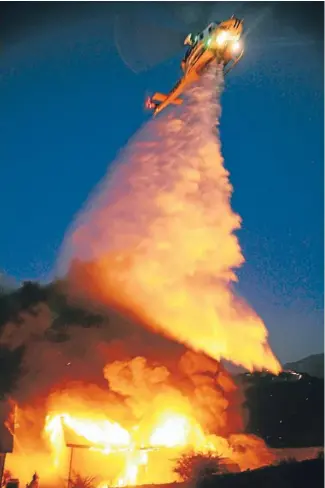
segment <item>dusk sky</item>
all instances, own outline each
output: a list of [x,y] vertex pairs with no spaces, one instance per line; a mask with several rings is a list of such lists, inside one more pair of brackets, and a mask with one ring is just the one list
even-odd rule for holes
[[[221,137],[225,162],[234,188],[233,207],[244,220],[238,236],[247,262],[239,272],[238,290],[261,316],[269,329],[271,345],[281,361],[289,361],[323,351],[324,201],[324,95],[323,26],[324,4],[320,2],[216,2],[208,21],[221,20],[234,13],[243,16],[248,33],[245,57],[227,78],[222,100]],[[1,214],[0,269],[17,279],[47,280],[51,274],[65,233],[90,193],[104,175],[108,166],[130,138],[151,116],[143,110],[145,95],[157,91],[168,92],[180,75],[181,48],[170,58],[146,71],[136,74],[126,66],[119,55],[114,42],[113,27],[114,13],[126,11],[132,7],[124,2],[117,6],[107,3],[86,4],[59,2],[54,4],[1,2],[0,13],[0,201]],[[146,22],[155,17],[158,27],[168,27],[172,13],[178,16],[177,25],[186,33],[188,16],[208,7],[186,3],[185,10],[174,4],[157,6],[155,13],[145,11]],[[148,28],[148,49],[153,47],[152,26]],[[125,35],[131,46],[134,41],[128,30]],[[157,27],[157,41],[165,42]]]

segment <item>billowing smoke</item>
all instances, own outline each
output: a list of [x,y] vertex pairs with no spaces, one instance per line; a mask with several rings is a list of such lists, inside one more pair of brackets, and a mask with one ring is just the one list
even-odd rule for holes
[[[280,367],[267,342],[267,330],[262,321],[242,299],[235,295],[232,285],[236,280],[235,269],[242,265],[244,260],[235,231],[240,228],[241,219],[231,208],[232,187],[229,181],[229,173],[224,167],[217,124],[220,117],[220,98],[222,86],[222,73],[213,66],[197,85],[189,90],[186,104],[146,124],[122,153],[77,220],[64,245],[61,261],[62,270],[70,269],[71,282],[90,295],[94,289],[105,300],[114,302],[143,318],[144,323],[196,351],[200,351],[217,360],[224,358],[251,370],[266,368],[275,373]],[[83,276],[74,270],[76,261],[87,263],[90,271]]]
[[[27,422],[28,448],[34,448],[33,440],[39,445],[39,434],[42,430],[45,416],[50,409],[66,411],[75,410],[75,404],[82,412],[100,411],[123,424],[131,425],[147,418],[148,410],[153,411],[156,404],[158,411],[163,405],[179,403],[181,408],[196,411],[196,418],[204,428],[212,432],[216,431],[221,435],[242,431],[244,426],[241,411],[242,398],[230,376],[221,365],[201,354],[188,350],[181,345],[141,327],[135,321],[131,321],[109,310],[103,322],[89,328],[84,328],[77,324],[68,327],[64,340],[57,340],[53,326],[53,316],[47,305],[41,304],[34,315],[27,313],[23,314],[19,323],[8,322],[0,335],[0,345],[15,350],[23,346],[24,350],[20,377],[15,389],[11,392],[13,398],[23,410],[20,414],[20,424]],[[24,436],[23,432],[17,432],[18,437]],[[33,428],[35,436],[30,435]]]

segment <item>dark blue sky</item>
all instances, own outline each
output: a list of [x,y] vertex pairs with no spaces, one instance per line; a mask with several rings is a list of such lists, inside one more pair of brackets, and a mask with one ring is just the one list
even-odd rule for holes
[[[136,75],[123,64],[112,42],[111,28],[112,18],[98,13],[95,8],[91,14],[58,18],[50,12],[34,23],[23,14],[18,21],[11,11],[12,26],[7,28],[0,56],[0,202],[1,214],[0,269],[19,279],[46,279],[52,270],[64,233],[90,192],[105,173],[107,166],[132,135],[150,116],[143,111],[144,95],[149,91],[170,89],[180,73],[179,62],[181,54],[149,71]],[[240,65],[227,79],[222,101],[221,135],[225,160],[234,188],[233,207],[243,217],[243,227],[239,235],[247,262],[240,272],[239,290],[266,321],[275,353],[283,360],[291,360],[323,350],[323,236],[324,222],[323,184],[324,142],[323,41],[304,22],[303,14],[299,13],[277,27],[278,14],[265,18],[247,40],[247,52]],[[259,16],[259,10],[253,11],[245,18],[247,29]],[[269,19],[272,26],[263,37],[263,26]],[[283,44],[282,37],[290,41]]]

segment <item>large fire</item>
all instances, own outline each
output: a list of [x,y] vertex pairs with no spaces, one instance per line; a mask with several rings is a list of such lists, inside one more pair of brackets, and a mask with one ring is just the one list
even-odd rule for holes
[[[205,436],[201,428],[195,419],[180,413],[175,413],[171,410],[160,412],[156,424],[150,425],[134,426],[130,433],[118,423],[107,420],[99,420],[79,417],[64,413],[47,416],[45,430],[49,437],[53,451],[55,465],[59,467],[65,447],[64,428],[68,428],[83,440],[84,444],[93,450],[99,451],[106,456],[114,453],[120,453],[125,459],[125,469],[113,482],[113,486],[118,486],[142,484],[150,481],[145,471],[139,472],[139,466],[148,466],[151,451],[165,449],[181,451],[185,449],[196,450],[200,452],[216,451],[220,453],[220,440],[215,436]],[[169,481],[173,476],[172,472],[167,472],[160,481]],[[166,450],[163,453],[159,462],[163,461],[166,456]],[[107,485],[112,485],[112,480],[107,480]]]
[[48,340],[47,332],[54,332],[53,319],[47,308],[36,316],[26,318],[23,330],[14,324],[7,324],[0,340],[10,347],[25,346],[24,364],[26,373],[15,394],[19,405],[14,454],[8,457],[8,467],[26,482],[35,468],[48,484],[66,480],[69,467],[85,475],[96,475],[98,487],[179,481],[173,468],[181,455],[188,452],[211,453],[244,470],[272,462],[272,456],[260,439],[244,435],[237,389],[231,377],[220,365],[220,360],[225,359],[250,370],[280,371],[280,366],[268,343],[268,334],[264,323],[234,291],[235,271],[244,261],[235,231],[240,228],[241,218],[232,211],[230,202],[232,190],[222,157],[215,120],[220,114],[219,98],[222,81],[213,66],[197,86],[190,90],[187,103],[171,115],[150,122],[129,146],[66,240],[60,261],[69,277],[69,293],[86,294],[88,301],[114,306],[142,325],[125,327],[113,320],[103,327],[80,329],[71,326],[66,333],[69,341]]
[[[227,412],[227,394],[236,388],[230,377],[224,373],[220,383],[210,375],[197,378],[191,391],[173,382],[165,366],[149,366],[145,358],[137,357],[127,362],[116,361],[104,367],[104,376],[112,381],[109,387],[119,395],[103,403],[97,391],[78,384],[72,384],[64,391],[56,390],[47,399],[45,408],[47,412],[43,426],[43,439],[33,444],[35,435],[27,429],[32,417],[36,424],[41,412],[18,409],[15,437],[15,453],[8,456],[8,467],[24,479],[32,469],[38,471],[45,483],[52,486],[60,480],[67,480],[69,475],[78,472],[85,476],[95,476],[96,487],[167,483],[181,481],[174,469],[181,454],[192,453],[207,454],[222,458],[225,469],[252,469],[272,462],[273,456],[261,440],[253,436],[233,432],[238,428],[227,425],[228,435],[223,427],[230,422]],[[204,395],[214,401],[214,411],[220,426],[219,432],[210,427],[210,413],[199,398]],[[215,364],[191,352],[186,352],[180,360],[180,364],[195,362],[204,369]],[[213,388],[221,388],[221,384],[225,389],[219,397],[214,395]],[[127,397],[133,387],[137,390]],[[193,379],[198,372],[193,372]]]

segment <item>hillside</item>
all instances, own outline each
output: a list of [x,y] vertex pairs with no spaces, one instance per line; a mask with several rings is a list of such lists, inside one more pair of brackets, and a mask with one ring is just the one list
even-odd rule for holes
[[312,355],[295,362],[289,362],[284,365],[284,369],[292,370],[301,373],[305,373],[311,376],[320,378],[324,378],[324,353]]
[[[320,458],[312,460],[308,460],[301,462],[290,461],[279,463],[279,465],[269,466],[260,469],[250,470],[240,473],[229,473],[221,475],[212,475],[211,477],[203,478],[196,484],[197,488],[272,488],[305,488],[309,486],[313,488],[320,488],[324,486],[324,460]],[[194,484],[191,482],[152,485],[142,485],[142,488],[193,488]]]
[[0,271],[0,293],[9,292],[17,288],[18,288],[19,285],[16,280],[12,277],[8,275],[1,271],[1,268]]
[[308,486],[315,488],[319,488],[324,486],[324,461],[320,459],[298,463],[292,462],[282,464],[278,466],[272,466],[260,469],[245,472],[238,474],[230,474],[222,476],[216,476],[209,480],[200,484],[200,488],[242,488],[246,487],[255,488],[273,488],[275,485],[278,488],[304,488]]

